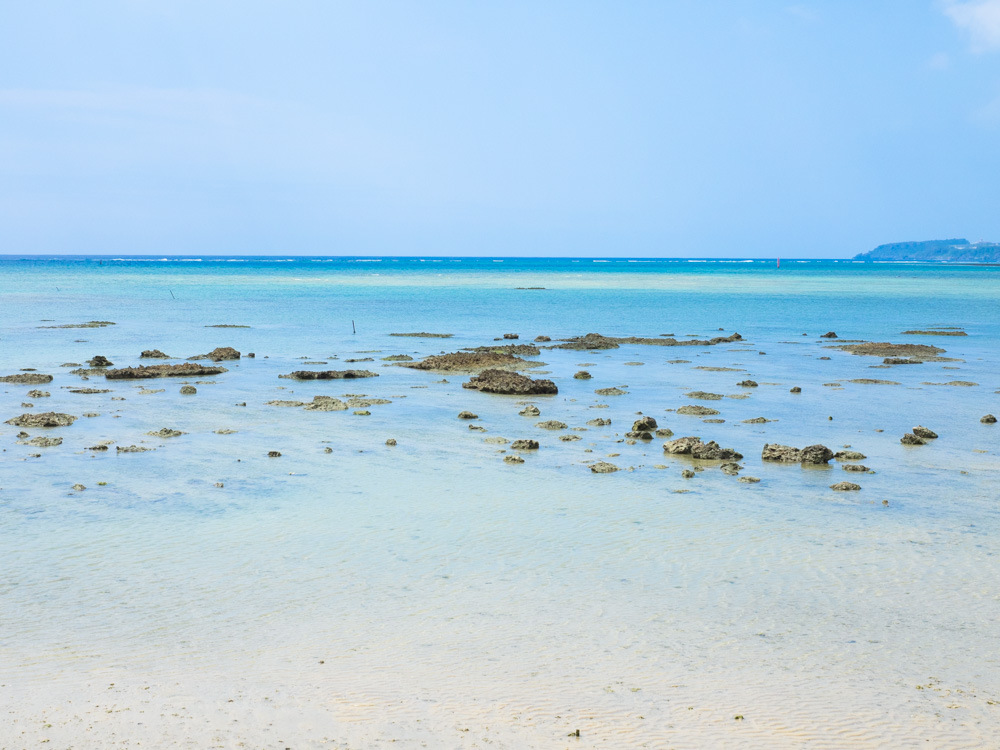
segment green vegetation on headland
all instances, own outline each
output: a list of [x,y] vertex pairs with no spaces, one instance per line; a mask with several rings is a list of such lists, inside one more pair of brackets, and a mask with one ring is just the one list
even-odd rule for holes
[[854,260],[877,261],[942,261],[976,263],[1000,263],[1000,243],[981,242],[970,243],[965,239],[949,239],[943,240],[891,243],[878,246],[874,250],[854,256]]

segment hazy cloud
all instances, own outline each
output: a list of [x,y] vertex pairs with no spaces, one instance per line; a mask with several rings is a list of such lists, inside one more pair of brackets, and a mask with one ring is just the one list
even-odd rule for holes
[[973,121],[980,126],[988,128],[995,128],[1000,125],[1000,95],[973,113]]
[[1000,0],[945,0],[944,12],[957,27],[969,34],[971,47],[974,52],[984,52],[1000,49]]
[[13,171],[34,172],[52,161],[47,158],[56,149],[59,170],[75,165],[87,171],[130,165],[140,169],[187,166],[202,169],[221,165],[229,172],[326,176],[345,173],[366,182],[374,181],[406,160],[404,146],[371,124],[320,115],[304,106],[217,89],[171,89],[110,87],[92,90],[56,90],[0,89],[0,117],[3,121],[5,138],[0,140],[0,173]]
[[945,53],[941,52],[933,55],[927,60],[927,68],[934,70],[947,70],[950,66],[950,57]]
[[789,14],[802,21],[810,22],[815,22],[819,20],[820,16],[816,9],[804,4],[794,4],[786,7],[785,11]]

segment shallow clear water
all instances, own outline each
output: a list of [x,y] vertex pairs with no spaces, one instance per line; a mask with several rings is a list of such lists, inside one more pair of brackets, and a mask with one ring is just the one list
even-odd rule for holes
[[[116,746],[126,739],[219,744],[367,747],[381,740],[438,747],[559,747],[579,727],[575,746],[990,746],[999,729],[998,428],[978,422],[987,411],[999,415],[1000,268],[824,262],[616,262],[473,259],[110,261],[0,259],[0,376],[29,366],[56,376],[50,385],[0,387],[3,420],[27,411],[97,412],[66,428],[27,431],[64,437],[58,448],[19,446],[16,427],[0,424],[0,666],[0,704],[9,716],[0,747],[30,746],[47,737],[79,746],[84,724],[94,745]],[[709,338],[738,331],[745,341],[711,347],[626,346],[606,351],[543,350],[540,359],[560,394],[535,399],[541,418],[519,417],[524,399],[463,390],[464,378],[390,366],[380,358],[393,354],[425,355],[488,343],[505,332],[560,338],[588,333]],[[83,382],[60,365],[101,354],[129,366],[149,347],[183,358],[226,345],[255,352],[185,397],[174,380]],[[680,474],[694,462],[663,454],[661,439],[645,445],[621,442],[639,411],[681,435],[698,435],[744,453],[742,474],[762,478],[758,485],[742,485],[712,464],[688,481]],[[759,450],[767,442],[860,449],[875,475],[761,463]],[[882,361],[829,348],[828,329],[847,339],[935,344],[955,360],[873,370]],[[350,393],[389,398],[366,416],[275,407],[265,401]],[[378,379],[300,383],[277,376],[303,367],[301,358],[378,371]],[[543,447],[521,465],[504,465],[495,437],[540,439]],[[928,446],[904,447],[898,438],[919,423],[941,434]],[[139,455],[87,451],[101,439],[156,448]],[[549,418],[580,428],[596,416],[612,419],[610,427],[548,432],[534,425]],[[968,337],[900,336],[902,330],[962,325]],[[693,402],[720,410],[721,425],[671,411]],[[393,331],[453,332],[451,339],[390,338]],[[694,389],[748,398],[701,402],[683,395]],[[89,320],[117,323],[97,330],[39,328]],[[609,460],[625,470],[596,476],[584,462]],[[456,414],[473,410],[486,432],[471,431]],[[628,395],[597,397],[594,389],[627,384]],[[829,484],[857,480],[861,493],[835,493]],[[167,440],[145,435],[163,426],[187,433]],[[70,394],[79,385],[112,389],[108,394]],[[898,381],[898,385],[851,384],[862,377]],[[571,377],[585,362],[593,380]],[[27,399],[33,387],[52,397]]]

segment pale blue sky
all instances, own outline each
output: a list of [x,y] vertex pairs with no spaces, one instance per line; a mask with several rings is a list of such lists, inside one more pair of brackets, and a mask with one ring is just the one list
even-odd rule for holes
[[153,0],[0,0],[0,253],[360,254],[845,257],[889,241],[963,236],[1000,240],[1000,0],[846,0],[788,3],[763,0],[627,2],[388,2]]

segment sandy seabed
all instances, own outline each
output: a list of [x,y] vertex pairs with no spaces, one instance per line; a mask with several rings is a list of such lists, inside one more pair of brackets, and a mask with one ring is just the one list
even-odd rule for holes
[[[56,369],[79,350],[30,364],[57,375],[52,384],[3,386],[5,415],[46,410],[97,414],[60,428],[25,428],[31,435],[65,435],[64,444],[41,448],[20,442],[18,425],[0,427],[6,581],[0,582],[0,748],[246,747],[251,748],[1000,748],[996,510],[997,432],[978,419],[998,404],[992,364],[960,337],[950,336],[946,359],[880,369],[880,359],[828,348],[835,341],[760,337],[680,349],[638,345],[595,351],[545,350],[531,376],[553,379],[559,394],[505,397],[461,388],[469,373],[424,372],[390,364],[384,357],[437,355],[443,344],[374,336],[302,359],[266,341],[271,355],[223,362],[228,369],[185,397],[172,377],[128,383]],[[739,473],[762,479],[743,485],[711,463],[663,453],[663,440],[630,440],[624,435],[642,413],[682,436],[696,434],[742,451]],[[769,443],[861,449],[874,473],[763,462],[760,447]],[[138,346],[101,327],[81,349],[135,366]],[[335,382],[280,379],[292,370],[376,368],[380,377]],[[307,411],[315,396],[376,400],[336,411]],[[539,440],[522,465],[503,463],[512,448],[498,438]],[[904,446],[899,437],[921,423],[941,432],[924,445]],[[720,421],[706,421],[677,409],[696,403],[717,410]],[[830,484],[846,479],[864,485],[860,492],[834,492]],[[599,477],[588,468],[600,459],[621,470]],[[29,387],[53,391],[23,408]],[[117,455],[114,445],[148,446],[148,452]],[[469,337],[446,346],[489,345],[489,338]],[[520,416],[529,401],[541,408],[537,418]],[[593,379],[572,377],[585,365]]]

